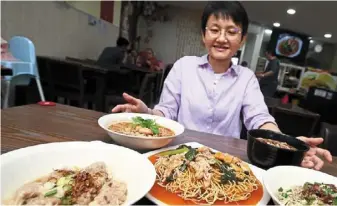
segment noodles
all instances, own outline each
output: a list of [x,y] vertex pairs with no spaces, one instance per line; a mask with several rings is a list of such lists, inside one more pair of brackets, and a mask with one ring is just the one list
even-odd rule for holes
[[[171,192],[176,194],[186,200],[190,200],[199,204],[205,203],[212,204],[217,201],[220,200],[226,203],[249,199],[252,192],[258,189],[260,183],[252,173],[247,164],[236,158],[227,154],[218,153],[212,154],[208,148],[203,147],[196,150],[191,148],[186,152],[179,154],[160,156],[155,163],[155,167],[157,172],[157,179],[160,186]],[[196,151],[195,156],[191,155],[193,150]]]
[[311,183],[307,182],[302,186],[298,186],[298,185],[285,189],[281,187],[278,190],[278,197],[281,202],[286,205],[337,205],[337,188],[334,184],[315,183]]
[[115,132],[116,132],[128,135],[147,137],[168,137],[173,136],[175,135],[173,131],[167,128],[161,126],[157,124],[154,120],[148,119],[144,119],[140,117],[137,117],[133,118],[132,122],[121,122],[112,124],[107,128],[109,129]]

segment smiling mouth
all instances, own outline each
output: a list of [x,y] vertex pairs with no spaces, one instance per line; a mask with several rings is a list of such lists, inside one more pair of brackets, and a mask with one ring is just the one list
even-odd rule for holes
[[213,46],[217,51],[222,52],[229,49],[229,47],[227,46]]

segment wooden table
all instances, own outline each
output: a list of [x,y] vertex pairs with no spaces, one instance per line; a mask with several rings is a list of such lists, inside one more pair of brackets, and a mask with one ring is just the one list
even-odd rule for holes
[[[100,140],[109,143],[113,143],[105,131],[99,127],[97,121],[104,113],[58,104],[55,106],[40,106],[36,104],[10,108],[2,110],[1,121],[1,130],[2,134],[1,145],[1,153],[2,153],[29,146],[45,143],[67,141],[87,141]],[[246,152],[247,145],[246,140],[225,137],[188,130],[183,134],[170,144],[173,145],[190,142],[198,142],[205,145],[223,152],[227,152],[249,162]],[[337,177],[337,157],[333,157],[333,164],[326,163],[322,171]],[[147,204],[150,202],[144,202]]]

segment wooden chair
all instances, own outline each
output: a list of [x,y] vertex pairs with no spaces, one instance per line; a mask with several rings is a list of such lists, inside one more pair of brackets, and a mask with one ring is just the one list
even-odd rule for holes
[[[157,74],[155,73],[150,73],[146,74],[141,83],[141,85],[137,93],[132,91],[128,92],[131,95],[142,100],[145,104],[150,105],[153,103],[154,97],[154,87],[156,80]],[[106,112],[110,112],[113,107],[119,104],[123,104],[126,103],[124,99],[121,94],[116,93],[112,92],[105,95],[105,107]]]
[[281,99],[269,97],[264,97],[265,102],[268,108],[270,114],[272,114],[272,108],[275,107],[279,106],[281,103]]
[[314,132],[314,130],[319,120],[320,116],[319,114],[314,113],[307,111],[308,112],[304,112],[300,108],[296,112],[296,107],[292,109],[285,108],[279,107],[274,107],[272,110],[272,114],[274,117],[281,131],[286,134],[294,136],[312,136]]
[[52,91],[57,101],[57,97],[62,97],[67,100],[74,101],[78,102],[79,107],[83,107],[86,102],[95,102],[95,91],[90,90],[90,88],[86,87],[86,83],[84,78],[82,69],[80,64],[72,64],[68,62],[58,60],[50,59],[48,62],[48,67],[50,72],[52,88]]

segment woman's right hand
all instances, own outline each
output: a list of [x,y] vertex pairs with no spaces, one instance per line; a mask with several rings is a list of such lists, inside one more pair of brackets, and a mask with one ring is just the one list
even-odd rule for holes
[[149,110],[145,103],[139,99],[127,94],[128,93],[123,93],[123,98],[128,102],[125,104],[115,106],[112,110],[113,113],[122,112],[143,113],[148,113],[148,109]]

